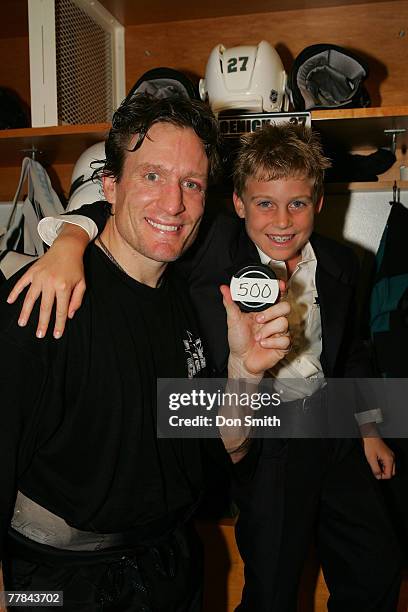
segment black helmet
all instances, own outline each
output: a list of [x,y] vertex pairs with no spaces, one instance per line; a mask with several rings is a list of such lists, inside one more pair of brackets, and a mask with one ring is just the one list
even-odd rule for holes
[[365,107],[370,105],[370,98],[362,83],[368,77],[368,69],[365,63],[349,51],[341,47],[329,44],[317,44],[305,48],[296,58],[289,76],[288,85],[291,95],[291,99],[295,110],[300,111],[315,109],[345,108],[350,107]]
[[174,69],[165,67],[159,67],[148,71],[139,78],[129,92],[127,96],[131,96],[136,93],[148,93],[158,98],[163,98],[175,95],[180,95],[187,98],[195,99],[199,99],[198,89],[187,76],[183,73]]

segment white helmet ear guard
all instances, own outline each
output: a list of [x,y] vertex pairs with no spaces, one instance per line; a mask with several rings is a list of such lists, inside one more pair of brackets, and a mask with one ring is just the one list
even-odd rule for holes
[[105,199],[101,179],[93,176],[95,171],[104,165],[105,155],[105,141],[94,144],[83,152],[78,159],[74,167],[71,179],[71,186],[67,209],[69,211],[76,209],[85,204],[90,204],[96,201]]
[[248,112],[274,112],[287,111],[289,102],[286,92],[287,76],[280,58],[276,50],[267,41],[262,41],[256,46],[239,46],[228,49],[221,44],[217,45],[212,51],[207,62],[205,78],[200,80],[199,89],[202,100],[208,100],[214,113],[232,110],[244,110]]

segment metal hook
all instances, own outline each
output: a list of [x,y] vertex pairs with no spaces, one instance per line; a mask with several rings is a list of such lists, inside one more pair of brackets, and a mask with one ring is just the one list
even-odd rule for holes
[[391,152],[395,154],[396,149],[396,145],[397,135],[403,133],[405,133],[406,129],[404,128],[400,128],[402,129],[386,129],[384,130],[384,134],[392,136],[391,147],[390,146]]
[[30,149],[24,149],[20,151],[26,154],[30,154],[32,160],[35,161],[36,159],[36,153],[41,154],[42,152],[33,145]]
[[396,203],[400,203],[400,189],[401,188],[397,187],[397,182],[398,181],[394,180],[393,187],[393,200],[389,202],[391,206],[392,205]]

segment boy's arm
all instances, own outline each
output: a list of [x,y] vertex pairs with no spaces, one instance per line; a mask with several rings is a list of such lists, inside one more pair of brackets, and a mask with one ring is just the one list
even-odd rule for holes
[[374,424],[368,423],[365,425],[360,427],[363,443],[364,452],[373,474],[378,479],[390,479],[396,474],[395,457],[393,452],[379,435]]
[[0,291],[0,343],[4,357],[0,371],[0,387],[2,391],[1,408],[0,435],[0,562],[5,560],[7,532],[12,515],[19,481],[19,475],[24,473],[30,465],[33,453],[39,440],[43,393],[46,379],[46,364],[48,352],[47,344],[37,342],[31,329],[19,330],[16,323],[22,300],[10,307],[4,302],[10,285],[8,281]]
[[79,208],[54,217],[46,217],[39,222],[38,227],[38,231],[40,236],[45,243],[50,246],[55,241],[64,225],[69,224],[75,225],[85,230],[88,234],[90,240],[95,239],[97,235],[103,231],[107,220],[111,212],[111,207],[109,203],[104,201],[101,201],[91,204],[84,205]]
[[[258,391],[258,385],[267,370],[273,367],[289,352],[290,340],[287,317],[291,308],[287,301],[279,302],[260,313],[243,313],[232,300],[229,287],[224,285],[220,287],[223,297],[223,303],[227,314],[228,340],[230,352],[228,364],[228,391],[239,394],[242,383],[250,394]],[[221,408],[223,416],[230,417],[239,417],[240,427],[225,426],[220,428],[220,435],[226,449],[233,463],[239,462],[246,454],[249,448],[251,432],[250,428],[245,425],[241,407],[232,405]],[[285,293],[285,283],[280,281],[280,292]]]
[[364,380],[376,377],[373,369],[369,352],[361,337],[358,319],[355,315],[358,311],[356,293],[360,277],[360,268],[357,256],[353,255],[352,261],[354,293],[347,321],[348,325],[347,334],[349,340],[345,358],[344,377],[357,380],[361,379],[363,392],[358,410],[354,415],[359,426],[365,455],[374,476],[378,479],[391,479],[395,474],[395,457],[392,451],[382,439],[378,432],[377,426],[382,420],[382,415],[378,399],[374,393],[370,393],[369,385],[364,384]]
[[43,219],[39,224],[39,232],[41,237],[48,245],[52,245],[48,252],[42,257],[22,276],[9,295],[7,302],[13,303],[24,288],[30,285],[25,298],[19,319],[19,326],[26,326],[36,300],[41,296],[41,303],[40,314],[36,334],[38,338],[43,338],[46,333],[54,303],[56,301],[56,316],[54,330],[54,337],[59,338],[63,334],[67,317],[72,318],[76,310],[80,307],[85,289],[85,281],[82,261],[85,250],[90,240],[94,239],[103,229],[110,212],[110,205],[105,202],[98,202],[54,218],[50,217]]

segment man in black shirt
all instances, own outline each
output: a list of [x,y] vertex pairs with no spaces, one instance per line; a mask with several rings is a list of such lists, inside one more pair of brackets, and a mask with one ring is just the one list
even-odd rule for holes
[[[60,340],[48,335],[41,341],[35,338],[33,324],[19,330],[17,323],[21,301],[11,306],[4,303],[11,284],[2,287],[0,305],[0,331],[2,354],[8,357],[3,366],[2,400],[0,502],[1,557],[5,562],[5,585],[8,590],[63,591],[64,609],[91,612],[98,610],[192,612],[200,609],[201,560],[188,521],[197,505],[203,485],[203,441],[156,439],[156,378],[179,378],[206,375],[206,360],[187,291],[169,264],[178,258],[194,240],[203,213],[207,179],[216,170],[218,133],[214,118],[203,104],[178,99],[156,100],[141,94],[126,99],[115,113],[106,148],[106,162],[103,172],[104,189],[113,213],[98,241],[88,251],[85,263],[87,290],[81,312]],[[221,288],[228,316],[230,349],[229,374],[257,380],[284,355],[288,347],[287,322],[288,305],[282,302],[264,312],[264,322],[258,325],[254,315],[242,313],[232,301],[228,287]],[[243,439],[236,438],[228,450],[233,462],[244,455]],[[184,341],[195,344],[199,358],[191,369]],[[212,449],[222,463],[233,465],[217,439]],[[8,541],[3,536],[11,522]]]

